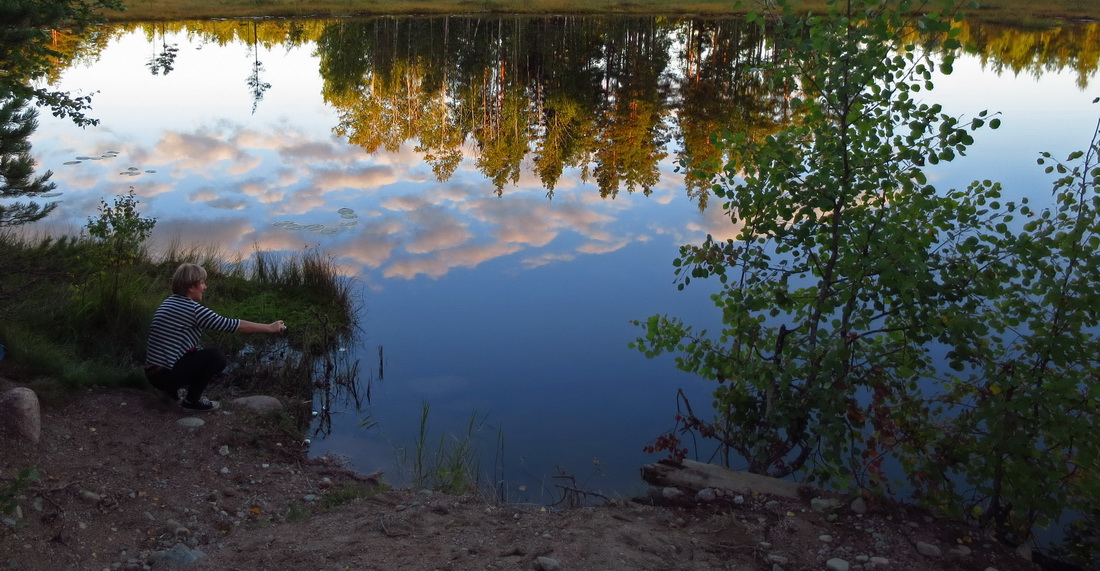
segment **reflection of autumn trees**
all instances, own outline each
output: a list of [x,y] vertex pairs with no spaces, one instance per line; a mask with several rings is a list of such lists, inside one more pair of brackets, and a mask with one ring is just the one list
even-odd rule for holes
[[[667,29],[651,19],[544,18],[460,18],[380,19],[336,24],[319,41],[326,100],[341,111],[337,132],[369,151],[382,147],[392,150],[414,139],[439,178],[452,174],[465,143],[470,145],[476,167],[493,182],[496,193],[517,182],[527,160],[551,194],[565,169],[576,168],[596,181],[604,195],[613,195],[620,189],[648,191],[659,179],[658,162],[665,157],[664,144],[668,139],[666,82],[661,78],[668,66],[669,43]],[[349,49],[366,55],[357,57],[343,53]]]
[[[680,142],[680,162],[700,166],[725,164],[728,160],[711,142],[711,135],[725,130],[765,135],[780,128],[789,111],[784,93],[777,93],[767,87],[759,71],[770,55],[766,49],[764,35],[760,28],[737,19],[708,19],[686,22],[678,31],[678,45],[682,46],[676,54],[683,74],[679,90],[681,112],[678,118]],[[694,175],[694,171],[689,167],[684,175],[687,193],[697,200],[700,208],[705,208],[709,194],[707,181]]]
[[[770,56],[764,32],[735,18],[627,17],[464,17],[389,17],[361,20],[247,20],[123,24],[103,30],[112,35],[140,29],[149,38],[182,32],[212,44],[244,43],[267,48],[315,43],[324,82],[324,98],[340,115],[334,131],[369,152],[412,144],[440,181],[450,178],[466,156],[501,192],[527,171],[536,175],[551,195],[567,170],[576,169],[582,181],[595,183],[603,196],[614,196],[621,190],[647,193],[659,180],[658,166],[670,141],[676,140],[680,161],[695,165],[726,160],[710,141],[712,133],[727,129],[762,136],[777,130],[787,118],[786,92],[769,87],[759,71]],[[992,70],[1037,75],[1052,70],[1075,69],[1082,85],[1096,72],[1100,58],[1100,22],[1040,30],[1024,30],[976,22],[962,25],[961,37]],[[687,192],[705,208],[708,187],[686,170]],[[106,40],[101,34],[90,48],[73,45],[70,53],[94,57]],[[173,64],[187,65],[185,54]]]
[[1100,56],[1100,23],[1095,22],[1077,26],[1063,26],[1047,29],[1022,29],[987,23],[965,23],[961,25],[960,40],[982,58],[983,63],[999,73],[1010,72],[1014,74],[1029,73],[1039,78],[1043,72],[1070,69],[1077,72],[1079,85],[1083,88],[1087,86],[1088,78],[1096,73]]

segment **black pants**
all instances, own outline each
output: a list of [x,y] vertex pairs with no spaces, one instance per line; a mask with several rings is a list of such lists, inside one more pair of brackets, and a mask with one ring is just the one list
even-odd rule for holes
[[224,355],[219,349],[213,348],[192,350],[186,353],[177,361],[172,369],[152,368],[146,370],[146,375],[151,384],[156,388],[167,393],[175,393],[181,388],[187,388],[186,400],[190,402],[197,402],[205,389],[214,377],[225,369],[227,365],[227,361]]

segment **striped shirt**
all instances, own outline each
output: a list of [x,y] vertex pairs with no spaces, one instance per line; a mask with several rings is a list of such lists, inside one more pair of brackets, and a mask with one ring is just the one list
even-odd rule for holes
[[201,336],[202,329],[230,332],[236,331],[241,320],[225,318],[188,297],[173,294],[162,303],[153,316],[147,346],[147,365],[156,365],[171,369],[178,360],[188,351],[198,347]]

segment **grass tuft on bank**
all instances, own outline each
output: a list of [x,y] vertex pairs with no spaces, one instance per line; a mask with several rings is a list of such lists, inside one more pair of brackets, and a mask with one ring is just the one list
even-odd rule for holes
[[75,390],[97,387],[146,387],[142,370],[148,326],[154,311],[170,292],[169,280],[176,267],[185,262],[198,263],[208,270],[210,289],[204,303],[222,315],[262,322],[284,319],[289,327],[286,337],[211,333],[206,343],[224,349],[232,362],[226,376],[233,387],[240,390],[256,389],[309,404],[314,388],[352,383],[346,365],[338,381],[331,377],[342,369],[333,366],[331,354],[351,343],[358,330],[356,316],[358,305],[352,281],[340,275],[337,264],[317,250],[282,257],[269,252],[257,252],[248,259],[229,261],[213,247],[170,247],[165,253],[155,256],[139,245],[124,260],[106,255],[103,241],[88,237],[25,237],[10,231],[0,234],[0,249],[6,253],[0,260],[0,342],[5,348],[0,374],[30,386],[45,399],[60,399]]

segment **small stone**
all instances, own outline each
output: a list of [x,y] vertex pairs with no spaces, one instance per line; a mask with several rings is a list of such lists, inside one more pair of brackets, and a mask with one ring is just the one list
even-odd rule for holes
[[823,534],[819,536],[819,540],[825,543],[831,543],[833,539],[831,535],[825,534]]
[[191,416],[192,417],[187,417],[177,420],[177,424],[189,428],[195,428],[202,427],[206,422],[202,419],[197,417]]
[[846,560],[838,558],[831,558],[826,563],[826,568],[830,571],[849,571],[850,565]]
[[263,395],[257,395],[255,396],[243,397],[232,400],[231,404],[236,407],[244,408],[250,411],[261,415],[279,411],[283,409],[283,404],[277,398]]
[[230,450],[228,446],[229,445],[223,445],[218,449],[218,454],[222,456],[226,456],[230,454]]
[[542,571],[556,571],[560,569],[561,565],[559,561],[550,557],[540,556],[535,561],[535,569]]
[[788,563],[788,558],[784,556],[777,554],[769,554],[767,557],[767,561],[775,564],[784,565]]
[[230,469],[227,467],[222,467],[218,472],[222,475],[226,475],[230,474]]
[[927,557],[940,557],[942,554],[941,549],[937,546],[924,542],[917,541],[916,545],[917,551],[921,554]]
[[961,558],[965,558],[970,556],[972,552],[970,548],[964,545],[959,545],[950,550],[949,550],[948,554],[953,557]]
[[183,567],[197,562],[200,558],[206,556],[203,552],[197,549],[191,549],[181,543],[177,543],[174,547],[166,551],[162,551],[154,552],[150,558],[155,568],[160,568],[162,563],[164,567],[171,568]]
[[875,568],[886,567],[890,565],[890,561],[885,557],[872,556],[869,561],[872,567]]
[[714,501],[717,499],[717,495],[714,489],[710,488],[705,488],[697,491],[695,498],[696,502],[705,503],[709,503]]
[[822,514],[828,513],[837,510],[841,505],[840,499],[832,498],[813,498],[811,501],[811,508],[816,512]]
[[86,490],[81,490],[80,493],[81,498],[85,500],[93,503],[98,502],[102,499],[102,496],[94,492]]
[[737,495],[733,500],[736,505],[741,505],[745,503],[745,499],[743,495]]
[[758,543],[758,546],[762,549],[766,550],[771,549],[772,545],[770,542],[762,541]]
[[661,496],[667,500],[676,499],[683,496],[683,492],[679,489],[674,487],[666,487],[661,490]]
[[303,497],[304,501],[308,502],[312,502],[317,500],[317,496],[314,494],[308,494]]
[[865,514],[867,511],[867,505],[865,500],[861,497],[858,497],[850,503],[850,508],[854,513],[859,514]]

